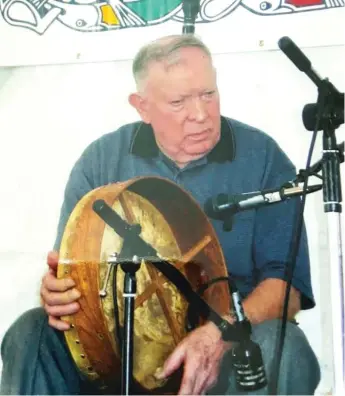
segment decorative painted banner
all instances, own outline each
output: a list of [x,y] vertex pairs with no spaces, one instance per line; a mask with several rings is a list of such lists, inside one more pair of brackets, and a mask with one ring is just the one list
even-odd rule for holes
[[[184,17],[181,0],[0,0],[0,67],[16,66],[89,62],[100,62],[132,59],[140,46],[160,36],[182,33],[182,29]],[[345,45],[342,33],[345,7],[345,0],[200,0],[200,10],[196,18],[195,32],[211,49],[214,54],[234,52],[276,50],[279,37],[288,36],[302,47]]]
[[[183,23],[182,0],[177,0],[0,0],[0,11],[3,19],[7,24],[22,29],[28,29],[42,36],[52,25],[61,24],[66,28],[81,32],[101,32],[129,28],[150,26],[160,24],[170,20]],[[268,1],[256,0],[200,0],[200,11],[197,18],[196,23],[208,23],[218,21],[226,17],[240,8],[244,8],[249,12],[261,15],[278,15],[320,10],[344,6],[345,0],[272,0]]]

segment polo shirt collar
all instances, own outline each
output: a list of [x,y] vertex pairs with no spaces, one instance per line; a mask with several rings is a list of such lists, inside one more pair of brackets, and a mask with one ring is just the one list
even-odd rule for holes
[[[139,122],[134,132],[129,151],[132,154],[144,158],[155,158],[159,153],[159,148],[156,142],[153,130],[150,124],[146,124],[143,122]],[[216,145],[207,155],[208,162],[215,162],[222,163],[228,161],[233,161],[235,157],[235,136],[230,122],[231,121],[221,115],[221,137]]]

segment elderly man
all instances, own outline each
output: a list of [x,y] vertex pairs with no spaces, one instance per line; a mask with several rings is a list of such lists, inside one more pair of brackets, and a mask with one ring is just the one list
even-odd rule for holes
[[[66,187],[54,250],[58,251],[68,217],[79,200],[91,190],[97,187],[143,175],[158,175],[174,181],[190,192],[201,205],[210,197],[222,192],[230,194],[278,187],[295,176],[295,168],[274,140],[259,130],[220,114],[220,103],[215,70],[209,50],[195,36],[179,35],[162,38],[142,48],[134,59],[133,70],[138,92],[130,95],[129,102],[138,112],[142,121],[124,125],[115,132],[102,136],[87,147],[73,168]],[[220,221],[212,220],[223,250],[229,269],[244,299],[244,310],[253,327],[253,340],[260,345],[269,378],[286,288],[284,276],[292,232],[295,210],[299,203],[299,199],[242,213],[236,219],[231,232],[225,232]],[[4,338],[2,349],[3,363],[2,394],[64,394],[97,393],[77,371],[64,344],[62,333],[70,327],[60,317],[78,312],[80,292],[74,288],[74,281],[56,279],[57,253],[48,254],[49,271],[43,278],[41,292],[43,307],[26,312],[11,327]],[[166,361],[161,376],[168,376],[183,365],[183,374],[179,394],[238,393],[231,363],[231,342],[224,342],[216,325],[210,322],[189,333]],[[317,360],[304,334],[292,319],[302,309],[309,309],[315,306],[311,284],[306,232],[304,228],[291,288],[285,344],[279,376],[278,393],[283,394],[313,394],[319,382],[320,372]],[[266,388],[253,393],[268,393]]]

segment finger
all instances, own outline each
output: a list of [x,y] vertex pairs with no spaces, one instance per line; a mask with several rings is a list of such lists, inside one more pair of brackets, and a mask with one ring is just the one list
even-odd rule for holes
[[178,394],[181,395],[193,395],[198,394],[194,392],[195,387],[197,378],[199,374],[196,362],[193,357],[193,360],[189,359],[185,360],[183,376],[181,382],[180,388]]
[[203,386],[202,392],[204,395],[208,391],[216,386],[218,379],[217,375],[213,373],[208,377],[208,378]]
[[41,296],[44,302],[51,306],[58,305],[66,305],[74,302],[80,298],[81,294],[78,290],[74,288],[68,290],[64,292],[52,292],[49,290],[43,287],[41,291]]
[[73,279],[69,278],[62,278],[60,279],[56,278],[55,274],[48,272],[43,278],[42,285],[43,283],[43,287],[47,289],[48,291],[63,292],[68,290],[75,286],[75,283]]
[[192,394],[197,395],[205,393],[208,381],[211,381],[212,378],[210,378],[211,374],[215,375],[216,371],[216,362],[213,361],[213,356],[208,353],[204,350],[202,351],[200,350],[198,351],[194,349],[193,354],[189,354],[189,355],[185,361],[185,370],[184,375],[186,376],[186,380],[182,380],[181,388],[180,390],[181,394]]
[[58,330],[64,331],[70,329],[70,324],[55,317],[51,316],[49,316],[48,321],[49,325],[54,328]]
[[214,363],[210,363],[210,369],[208,373],[208,375],[204,376],[204,381],[200,389],[200,393],[206,394],[206,392],[210,390],[212,388],[217,384],[220,373],[220,366],[219,361]]
[[198,375],[196,379],[193,394],[203,395],[204,394],[213,387],[216,383],[217,378],[216,375],[212,369],[212,372],[205,375]]
[[44,304],[44,308],[48,315],[55,316],[53,317],[58,317],[70,315],[74,314],[79,311],[80,307],[80,305],[76,302],[65,305],[54,305],[52,306],[46,303]]
[[209,378],[209,372],[205,372],[205,371],[201,369],[197,369],[194,375],[195,378],[193,387],[191,391],[191,394],[196,395],[203,394],[205,390],[207,382]]
[[59,255],[58,254],[56,251],[49,251],[47,257],[47,263],[49,267],[55,271],[57,270],[58,264]]
[[177,346],[173,352],[168,358],[165,362],[163,368],[160,372],[156,374],[157,379],[162,379],[167,377],[169,376],[179,368],[183,362],[185,358],[186,350],[186,344],[182,343],[181,344]]

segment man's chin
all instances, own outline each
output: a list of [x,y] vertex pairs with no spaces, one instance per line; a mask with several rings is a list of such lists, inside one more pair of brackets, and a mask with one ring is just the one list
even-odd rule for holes
[[210,145],[204,145],[201,147],[191,147],[184,150],[185,155],[192,158],[201,157],[205,156],[211,151],[214,146],[215,145],[208,144]]
[[197,144],[191,145],[187,147],[183,147],[183,148],[178,154],[172,155],[169,157],[172,159],[180,166],[183,164],[184,166],[191,162],[195,161],[204,157],[208,155],[215,145],[216,144],[209,143],[207,144]]
[[207,151],[197,152],[184,153],[186,154],[180,157],[180,162],[188,163],[191,162],[195,161],[204,157],[208,154],[210,150]]

